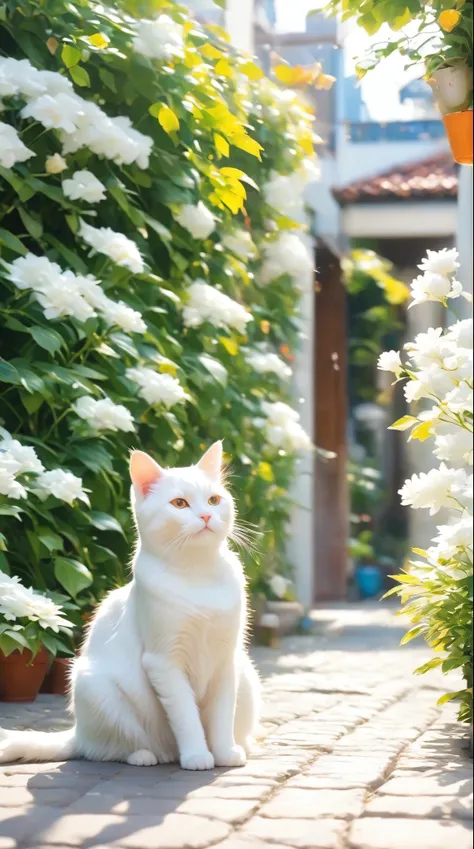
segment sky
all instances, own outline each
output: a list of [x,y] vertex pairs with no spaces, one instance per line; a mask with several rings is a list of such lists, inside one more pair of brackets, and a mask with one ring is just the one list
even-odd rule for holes
[[[366,103],[371,119],[379,121],[400,119],[407,116],[399,103],[398,90],[414,77],[418,76],[415,72],[404,72],[405,59],[394,54],[390,59],[380,63],[376,70],[366,76],[361,85],[363,98]],[[277,30],[281,32],[305,31],[305,21],[308,11],[326,5],[320,0],[276,0]],[[345,49],[345,74],[350,75],[354,73],[355,62],[354,57],[362,57],[372,41],[379,41],[390,35],[390,30],[380,30],[376,37],[371,38],[354,23],[344,25],[348,33],[344,39]]]

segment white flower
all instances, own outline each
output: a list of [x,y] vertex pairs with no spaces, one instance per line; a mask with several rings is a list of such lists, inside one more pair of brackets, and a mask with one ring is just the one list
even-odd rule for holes
[[279,357],[275,353],[255,351],[248,351],[246,354],[246,361],[257,373],[275,373],[281,379],[288,379],[292,374],[291,368]]
[[473,319],[465,319],[457,322],[452,326],[450,327],[445,336],[446,343],[453,343],[463,348],[472,349],[473,345]]
[[399,492],[402,498],[402,504],[411,506],[415,509],[425,508],[430,510],[430,515],[435,515],[442,507],[455,507],[453,494],[456,490],[465,486],[467,481],[467,476],[464,470],[457,470],[449,468],[442,462],[439,469],[433,469],[426,473],[414,474],[411,479],[407,480]]
[[47,319],[55,319],[62,317],[70,316],[80,322],[84,322],[95,315],[94,310],[84,298],[80,294],[75,284],[73,272],[65,272],[51,280],[47,288],[42,291],[37,291],[36,297],[43,308],[44,314]]
[[176,216],[176,221],[196,239],[205,239],[215,230],[215,219],[213,215],[200,200],[197,205],[183,205]]
[[473,519],[472,515],[466,514],[459,520],[446,525],[438,526],[439,535],[434,540],[438,546],[438,556],[444,559],[449,559],[453,554],[452,550],[459,547],[465,549],[473,548]]
[[72,83],[66,76],[57,72],[44,70],[38,71],[31,66],[31,70],[36,72],[30,80],[29,92],[25,88],[25,86],[22,82],[21,88],[24,95],[29,98],[36,96],[32,90],[32,86],[41,85],[43,92],[55,97],[59,94],[71,94],[76,97]]
[[387,352],[383,352],[379,357],[377,367],[380,370],[394,373],[397,378],[399,377],[403,369],[403,365],[401,361],[400,354],[398,351],[392,350]]
[[58,264],[52,262],[45,256],[40,257],[29,252],[26,256],[15,259],[9,267],[9,279],[21,290],[31,288],[37,291],[41,291],[47,287],[51,278],[61,274],[62,270]]
[[27,59],[17,60],[10,57],[4,58],[0,56],[0,98],[13,96],[19,93],[29,97],[37,96],[45,91],[45,87],[41,79],[40,72],[32,66]]
[[74,133],[78,126],[83,112],[82,99],[73,93],[60,93],[54,96],[46,94],[30,101],[21,112],[21,117],[25,119],[31,118],[39,122],[47,129],[55,129],[62,130],[67,133]]
[[277,238],[266,242],[263,249],[264,259],[259,276],[260,281],[266,284],[282,275],[287,274],[291,276],[296,284],[302,289],[306,287],[312,278],[313,266],[313,260],[302,240],[297,235],[290,233],[281,233]]
[[188,288],[188,300],[183,311],[184,324],[189,327],[197,327],[207,321],[218,327],[234,328],[241,333],[245,333],[246,325],[252,318],[251,314],[237,302],[203,281],[197,280]]
[[93,430],[98,431],[106,430],[130,432],[135,429],[132,415],[126,407],[120,404],[115,404],[108,398],[104,398],[99,400],[95,400],[88,396],[82,396],[75,402],[74,407],[75,411],[80,418],[86,421]]
[[141,19],[135,26],[135,35],[132,42],[132,46],[134,51],[148,58],[168,61],[175,56],[183,56],[184,50],[183,27],[167,15],[162,14],[155,20]]
[[16,163],[25,161],[36,154],[26,147],[21,140],[16,130],[8,124],[0,122],[0,166],[7,169],[12,168]]
[[434,362],[440,364],[444,354],[448,347],[447,339],[443,337],[443,332],[442,328],[429,328],[426,333],[419,333],[415,338],[414,342],[405,344],[405,350],[409,351],[409,356],[416,364],[420,368],[428,367]]
[[266,417],[264,425],[266,439],[269,445],[279,450],[287,451],[291,453],[312,449],[312,444],[310,439],[299,422],[299,414],[288,405],[283,402],[262,402],[262,409]]
[[455,388],[450,391],[445,397],[444,402],[447,405],[451,412],[462,414],[468,412],[472,414],[473,412],[473,388],[466,382],[462,382]]
[[14,438],[0,427],[0,432],[3,438],[0,444],[0,451],[7,452],[10,458],[18,465],[15,474],[21,474],[29,472],[37,474],[42,472],[44,468],[35,451],[32,447],[22,445],[18,440]]
[[416,372],[416,378],[409,381],[405,384],[404,393],[406,398],[409,403],[425,398],[438,398],[442,399],[452,388],[454,384],[451,376],[444,368],[435,364],[433,364],[427,368]]
[[270,578],[269,583],[270,588],[273,594],[282,599],[285,595],[291,582],[282,576],[277,574],[275,574]]
[[414,279],[411,285],[412,301],[409,306],[410,308],[420,303],[429,302],[440,302],[444,303],[447,299],[453,299],[459,297],[462,293],[462,286],[460,282],[439,274],[426,271],[424,275],[420,275]]
[[89,246],[98,252],[107,256],[120,266],[128,268],[132,273],[142,273],[144,269],[144,263],[140,253],[135,243],[123,234],[114,231],[110,228],[95,228],[85,222],[81,219],[79,234]]
[[48,174],[59,174],[68,168],[66,160],[58,153],[55,153],[54,155],[47,157],[45,165],[45,169]]
[[126,333],[145,333],[147,330],[147,326],[140,313],[134,310],[123,302],[115,302],[107,298],[101,309],[103,315],[108,324],[112,326],[115,325],[119,327]]
[[473,464],[473,434],[461,427],[455,427],[453,426],[448,433],[439,433],[435,438],[436,447],[433,453],[440,460],[446,461],[456,467],[461,467]]
[[256,253],[256,249],[249,232],[243,229],[237,229],[232,232],[224,235],[222,238],[222,244],[230,251],[243,260],[255,258]]
[[84,111],[77,130],[63,137],[63,153],[73,153],[83,147],[87,147],[98,156],[104,156],[120,165],[136,163],[141,168],[148,168],[153,141],[150,137],[143,135],[134,129],[129,118],[125,116],[110,118],[94,103],[84,101]]
[[126,374],[127,378],[138,385],[141,388],[139,394],[150,404],[162,404],[169,409],[176,404],[182,402],[185,398],[185,394],[184,390],[177,379],[166,373],[160,373],[151,368],[140,366],[135,368],[127,369]]
[[0,613],[8,622],[26,618],[31,621],[38,622],[43,629],[51,629],[57,633],[61,630],[68,630],[74,626],[64,617],[62,608],[47,597],[32,589],[27,589],[16,576],[10,577],[0,571]]
[[89,505],[89,500],[83,487],[81,478],[77,477],[69,471],[60,469],[55,469],[41,474],[35,482],[35,487],[33,491],[43,500],[52,495],[72,506],[77,499]]
[[419,267],[422,271],[444,276],[453,274],[459,267],[457,260],[459,257],[458,250],[444,248],[439,251],[427,250],[427,258],[423,259]]
[[97,203],[104,199],[106,194],[105,186],[88,170],[82,170],[74,173],[71,178],[63,181],[62,186],[65,196],[73,200],[82,199],[89,203]]
[[20,468],[20,464],[11,456],[9,452],[0,447],[0,494],[13,499],[25,498],[27,495],[27,491],[19,482],[15,480],[15,475],[19,473]]

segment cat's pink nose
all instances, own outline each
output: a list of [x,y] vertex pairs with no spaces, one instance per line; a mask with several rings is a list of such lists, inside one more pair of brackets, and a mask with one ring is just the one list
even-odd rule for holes
[[200,518],[206,523],[204,524],[208,524],[208,523],[211,518],[211,514],[202,514]]

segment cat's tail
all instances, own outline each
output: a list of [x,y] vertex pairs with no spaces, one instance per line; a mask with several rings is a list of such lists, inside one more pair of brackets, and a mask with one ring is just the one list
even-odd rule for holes
[[12,731],[0,729],[0,763],[19,761],[29,762],[40,761],[58,761],[71,759],[79,756],[76,747],[76,736],[75,727],[66,731],[54,732],[20,731]]

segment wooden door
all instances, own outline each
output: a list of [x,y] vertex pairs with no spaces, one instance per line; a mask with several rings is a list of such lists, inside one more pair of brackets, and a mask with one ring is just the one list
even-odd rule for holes
[[349,522],[349,507],[346,466],[347,377],[346,373],[347,359],[346,293],[338,259],[327,247],[320,247],[316,255],[316,280],[317,292],[315,300],[315,408],[314,413],[316,446],[337,453],[337,458],[327,460],[317,455],[315,473],[315,546],[314,583],[315,601],[342,600],[346,598],[347,571],[347,549]]

